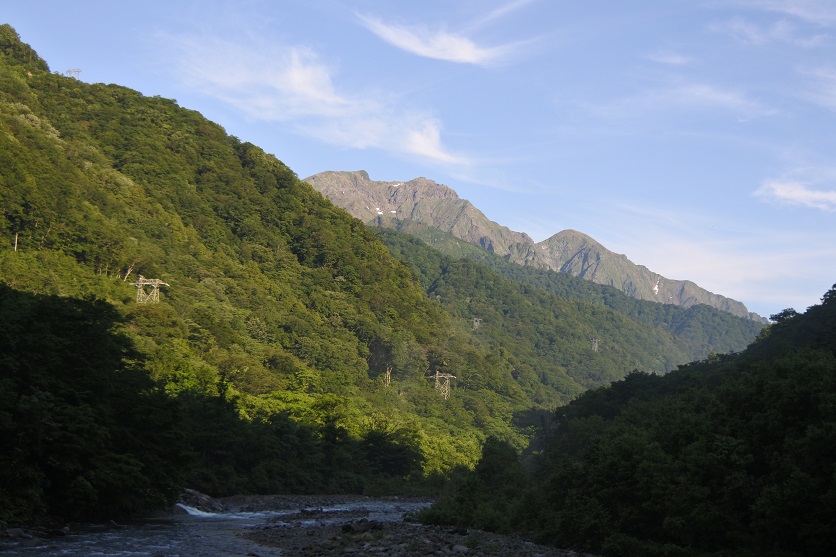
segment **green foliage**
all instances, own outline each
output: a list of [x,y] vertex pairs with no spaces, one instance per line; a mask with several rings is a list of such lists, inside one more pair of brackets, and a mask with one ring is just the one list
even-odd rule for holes
[[[744,353],[691,363],[663,377],[635,372],[607,388],[590,391],[557,412],[541,454],[535,458],[530,489],[520,494],[499,496],[491,503],[494,509],[525,509],[510,520],[518,530],[535,532],[542,541],[604,555],[810,555],[829,555],[836,543],[833,526],[836,515],[836,460],[833,453],[836,437],[836,286],[822,298],[823,304],[809,308],[805,314],[786,314]],[[426,514],[430,521],[441,512],[446,522],[474,524],[474,517],[461,502],[471,497],[466,486],[478,481],[478,468]]]
[[518,454],[511,445],[494,437],[489,437],[483,445],[481,458],[472,473],[462,470],[451,481],[448,495],[430,508],[420,512],[419,517],[424,523],[439,524],[460,524],[485,530],[500,532],[510,532],[519,525],[514,520],[523,510],[518,503],[527,486],[526,474],[518,460]]
[[30,46],[22,42],[17,32],[8,24],[0,24],[0,55],[4,55],[11,64],[19,64],[32,69],[43,71],[50,71],[47,65]]
[[[661,374],[698,357],[708,356],[711,351],[740,350],[752,341],[760,328],[755,324],[705,306],[695,306],[689,309],[635,300],[611,288],[598,286],[568,275],[520,267],[487,255],[474,262],[474,257],[454,259],[429,248],[422,241],[391,230],[379,230],[379,234],[394,255],[410,264],[429,295],[436,298],[461,325],[475,318],[481,320],[472,332],[473,341],[495,350],[497,355],[511,361],[513,379],[533,401],[547,408],[567,402],[586,389],[603,385],[622,378],[631,368]],[[497,377],[496,383],[508,382]]]

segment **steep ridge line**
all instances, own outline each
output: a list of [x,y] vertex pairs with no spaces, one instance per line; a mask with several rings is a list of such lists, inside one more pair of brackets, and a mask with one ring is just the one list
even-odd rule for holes
[[409,221],[440,230],[520,265],[566,273],[600,284],[612,286],[637,299],[688,307],[704,304],[740,317],[763,323],[766,319],[749,311],[743,303],[709,291],[688,280],[669,279],[629,260],[626,255],[614,253],[584,233],[569,229],[557,233],[538,244],[525,233],[513,231],[487,218],[481,211],[450,188],[423,177],[403,182],[373,181],[365,170],[355,171],[325,171],[304,179],[331,201],[365,223],[414,233],[415,228],[404,222]]

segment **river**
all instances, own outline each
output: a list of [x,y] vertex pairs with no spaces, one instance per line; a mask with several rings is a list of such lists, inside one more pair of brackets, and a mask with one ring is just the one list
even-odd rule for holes
[[76,531],[65,536],[45,539],[33,538],[0,542],[0,556],[125,557],[197,557],[240,556],[277,557],[284,554],[280,550],[256,544],[238,535],[253,529],[281,526],[297,529],[342,524],[358,520],[385,522],[401,521],[406,513],[415,512],[429,503],[411,500],[359,498],[321,505],[297,505],[260,511],[242,510],[214,513],[205,512],[181,505],[188,514],[176,515],[150,519],[98,531]]

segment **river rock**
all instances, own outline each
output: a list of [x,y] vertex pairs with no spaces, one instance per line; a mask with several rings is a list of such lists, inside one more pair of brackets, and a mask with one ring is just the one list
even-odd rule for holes
[[183,505],[197,509],[204,512],[209,512],[216,513],[225,512],[227,509],[224,504],[208,495],[202,493],[195,490],[186,488],[181,493],[179,501]]
[[33,536],[21,528],[14,527],[12,528],[6,528],[3,532],[4,536],[10,538],[16,539],[23,538],[30,538]]
[[386,522],[380,524],[381,529],[357,532],[352,525],[364,524],[358,520],[351,524],[336,525],[331,523],[325,523],[315,526],[304,526],[289,523],[285,520],[244,532],[242,536],[265,546],[281,549],[282,554],[303,557],[374,557],[378,556],[401,557],[424,557],[428,556],[449,557],[467,556],[516,557],[582,557],[576,553],[551,547],[538,545],[519,538],[474,530],[469,530],[467,536],[462,536],[449,527],[425,525],[408,522]]

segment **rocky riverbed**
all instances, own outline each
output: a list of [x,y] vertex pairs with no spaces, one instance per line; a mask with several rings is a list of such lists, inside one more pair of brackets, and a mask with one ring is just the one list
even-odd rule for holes
[[297,527],[285,523],[279,526],[267,525],[241,534],[247,538],[265,546],[281,549],[281,555],[293,555],[305,557],[413,557],[438,556],[555,557],[578,556],[575,552],[537,545],[517,538],[458,528],[430,526],[407,522],[391,523],[380,523],[359,518],[342,525],[325,525]]
[[34,555],[76,557],[91,555],[129,557],[197,557],[221,556],[276,557],[391,557],[458,556],[571,557],[577,553],[536,545],[518,538],[459,528],[420,525],[410,520],[410,516],[429,504],[429,500],[398,498],[371,498],[352,496],[261,496],[213,499],[195,492],[186,491],[180,504],[165,514],[132,524],[91,527],[71,527],[51,537],[23,531],[0,532],[0,555]]
[[270,548],[278,548],[282,554],[304,557],[413,557],[436,556],[554,557],[582,557],[577,553],[534,544],[519,538],[460,528],[422,525],[410,519],[411,515],[430,504],[429,500],[393,498],[373,499],[350,497],[325,497],[263,498],[225,500],[225,504],[241,510],[299,508],[298,511],[267,518],[264,523],[241,532],[240,536]]

